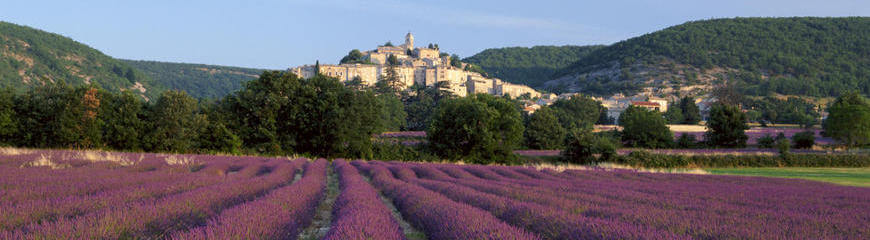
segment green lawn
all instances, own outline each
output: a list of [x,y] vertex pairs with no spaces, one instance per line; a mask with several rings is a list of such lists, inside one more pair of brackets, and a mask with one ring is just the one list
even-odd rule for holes
[[837,184],[853,186],[870,187],[870,168],[711,168],[705,170],[713,174],[741,175],[750,176],[776,177],[789,178],[797,178],[820,181],[829,182]]

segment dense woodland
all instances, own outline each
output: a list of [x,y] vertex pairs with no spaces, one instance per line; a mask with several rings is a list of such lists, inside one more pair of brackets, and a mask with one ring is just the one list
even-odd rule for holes
[[558,70],[563,68],[588,55],[595,50],[602,48],[604,46],[536,46],[531,48],[521,47],[515,47],[492,49],[487,49],[473,56],[464,59],[462,61],[480,66],[483,71],[487,72],[490,76],[499,78],[507,82],[527,85],[535,87],[550,79],[553,74]]
[[723,77],[741,83],[747,94],[764,96],[773,93],[821,97],[838,96],[847,91],[858,90],[865,94],[870,93],[870,26],[870,18],[862,17],[843,18],[745,18],[706,20],[690,22],[620,42],[593,52],[568,67],[557,72],[554,77],[619,66],[630,75],[629,66],[636,64],[653,65],[669,60],[679,64],[691,65],[704,71],[716,68],[736,69],[738,73]]
[[260,69],[221,66],[198,64],[176,63],[149,61],[121,60],[126,64],[144,73],[158,83],[164,86],[168,89],[183,90],[195,98],[200,99],[216,99],[230,94],[242,88],[244,83],[257,78],[264,70]]

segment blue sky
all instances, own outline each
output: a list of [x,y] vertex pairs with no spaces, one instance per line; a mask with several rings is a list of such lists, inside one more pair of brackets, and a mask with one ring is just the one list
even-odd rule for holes
[[277,69],[312,63],[318,59],[324,63],[335,63],[351,49],[370,49],[389,40],[399,44],[408,30],[414,33],[417,44],[438,43],[442,50],[466,57],[488,48],[516,46],[608,44],[693,20],[728,17],[817,16],[870,16],[870,0],[733,0],[727,1],[689,0],[529,1],[490,1],[448,0],[436,1],[292,0],[278,1],[174,0],[125,1],[105,0],[58,1],[28,0],[0,0],[0,20],[33,27],[67,36],[117,58],[212,64]]

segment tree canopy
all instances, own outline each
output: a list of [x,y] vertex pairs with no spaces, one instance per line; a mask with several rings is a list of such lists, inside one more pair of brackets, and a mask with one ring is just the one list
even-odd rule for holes
[[564,140],[568,132],[560,123],[554,110],[549,107],[542,107],[529,117],[525,133],[526,146],[533,149],[559,149],[563,147]]
[[570,131],[577,129],[591,129],[594,124],[599,120],[603,107],[600,102],[596,101],[591,98],[584,96],[573,96],[566,99],[560,99],[556,101],[550,106],[554,111],[561,125],[566,129]]
[[427,136],[432,152],[444,158],[451,159],[463,158],[476,163],[511,163],[516,158],[512,152],[521,141],[524,129],[520,114],[512,103],[504,98],[500,98],[485,94],[478,94],[466,97],[443,100],[436,108],[427,132]]
[[841,144],[850,147],[856,147],[870,144],[870,102],[859,94],[855,92],[851,92],[838,97],[835,101],[828,109],[829,115],[823,124],[826,135],[831,137]]
[[673,146],[673,134],[668,127],[664,118],[659,112],[640,107],[630,106],[619,116],[619,124],[623,129],[621,133],[623,143],[628,146],[634,147],[653,148],[667,148]]
[[705,140],[709,145],[718,147],[739,148],[745,147],[748,137],[744,131],[749,129],[746,116],[739,107],[716,103],[710,110],[709,120],[707,122],[707,131],[705,134]]

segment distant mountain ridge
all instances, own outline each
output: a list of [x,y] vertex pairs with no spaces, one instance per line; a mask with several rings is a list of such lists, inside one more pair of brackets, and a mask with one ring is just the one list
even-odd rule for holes
[[645,91],[655,95],[698,94],[709,90],[709,86],[729,81],[738,83],[748,95],[765,95],[776,94],[821,97],[836,96],[845,91],[860,91],[866,94],[870,93],[870,17],[825,18],[805,17],[788,18],[743,18],[694,21],[626,40],[594,51],[576,62],[556,72],[552,80],[544,84],[544,88],[581,92],[600,95]]
[[259,69],[236,67],[222,66],[201,64],[175,63],[151,61],[129,60],[120,60],[123,62],[144,73],[168,89],[177,89],[187,91],[192,97],[203,99],[214,99],[222,97],[241,89],[245,82],[258,78],[265,69]]
[[605,47],[603,46],[567,46],[537,46],[529,48],[527,47],[512,47],[492,49],[487,49],[461,61],[471,63],[479,66],[490,75],[512,83],[528,85],[533,87],[537,87],[546,81],[551,79],[551,76],[557,71],[566,67],[584,57],[593,51]]
[[182,63],[173,63],[150,61],[121,60],[110,57],[97,50],[67,37],[29,27],[6,22],[0,22],[0,88],[7,87],[22,91],[31,87],[61,81],[74,86],[92,84],[113,92],[131,91],[139,95],[144,99],[156,99],[163,91],[172,89],[184,91],[196,98],[204,99],[221,97],[240,89],[245,82],[257,78],[265,69],[261,69]]
[[152,98],[165,89],[143,73],[118,60],[108,56],[93,48],[63,36],[28,27],[0,21],[0,87],[9,87],[21,91],[32,86],[61,81],[73,85],[94,84],[110,91],[132,91],[140,95],[144,98]]
[[[692,21],[606,46],[546,46],[487,49],[462,61],[479,66],[491,76],[553,92],[581,92],[594,95],[631,94],[642,92],[657,96],[696,95],[707,93],[713,85],[728,82],[738,83],[745,94],[763,96],[778,94],[817,97],[837,96],[845,91],[858,91],[870,95],[870,17],[821,18],[811,17],[788,18],[741,18]],[[167,89],[183,90],[198,98],[217,98],[237,90],[247,81],[256,78],[263,70],[257,69],[194,64],[123,60],[115,59],[70,38],[28,27],[0,21],[0,87],[10,87],[22,91],[27,88],[61,80],[72,85],[94,84],[110,91],[132,91],[146,98],[154,98]]]

